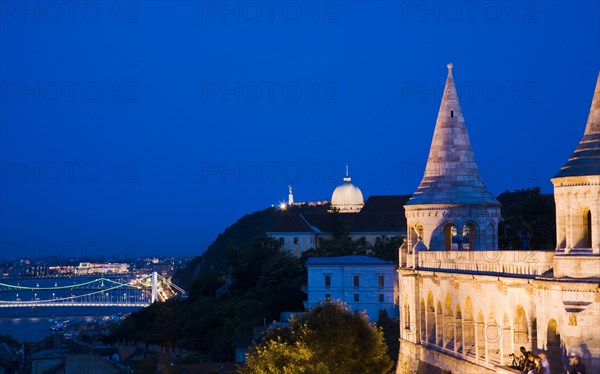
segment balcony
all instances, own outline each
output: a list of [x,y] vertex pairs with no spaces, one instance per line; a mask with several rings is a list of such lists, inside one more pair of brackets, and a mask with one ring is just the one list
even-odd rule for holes
[[494,273],[511,274],[524,277],[535,277],[541,275],[553,267],[554,250],[548,251],[518,251],[512,250],[508,251],[500,250],[495,251],[423,251],[417,252],[417,267],[423,269],[444,270],[456,272],[475,273]]

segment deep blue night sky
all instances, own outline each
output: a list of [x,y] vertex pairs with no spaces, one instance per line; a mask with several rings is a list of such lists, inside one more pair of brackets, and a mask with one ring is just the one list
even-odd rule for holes
[[598,1],[494,1],[472,2],[360,1],[315,2],[153,1],[83,1],[72,7],[61,2],[1,0],[0,5],[0,133],[1,179],[0,212],[1,258],[53,255],[67,257],[82,255],[125,256],[198,254],[223,230],[241,216],[287,199],[287,186],[292,183],[297,201],[328,200],[349,162],[351,176],[365,196],[413,193],[422,177],[447,72],[446,64],[451,61],[475,154],[488,188],[496,195],[505,190],[540,186],[543,192],[552,192],[551,177],[560,169],[582,136],[600,64],[600,6]]

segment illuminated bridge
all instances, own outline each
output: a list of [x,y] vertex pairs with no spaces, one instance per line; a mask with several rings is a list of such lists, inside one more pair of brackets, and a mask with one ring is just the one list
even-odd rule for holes
[[4,299],[0,301],[0,308],[15,307],[55,307],[78,306],[111,306],[134,307],[145,307],[156,301],[164,301],[175,296],[185,294],[185,291],[167,279],[155,272],[142,278],[136,278],[128,282],[118,281],[103,277],[70,285],[60,285],[56,284],[52,287],[39,287],[39,283],[35,286],[25,286],[0,283],[0,295]]

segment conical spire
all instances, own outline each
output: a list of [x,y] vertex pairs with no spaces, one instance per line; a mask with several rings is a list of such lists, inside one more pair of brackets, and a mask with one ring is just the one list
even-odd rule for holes
[[424,176],[416,192],[409,201],[407,205],[428,204],[500,205],[490,193],[482,182],[467,131],[466,125],[460,104],[452,72],[453,64],[448,64],[448,74],[438,116]]
[[600,175],[600,73],[599,73],[586,126],[584,134],[573,154],[557,174],[554,178],[590,175]]

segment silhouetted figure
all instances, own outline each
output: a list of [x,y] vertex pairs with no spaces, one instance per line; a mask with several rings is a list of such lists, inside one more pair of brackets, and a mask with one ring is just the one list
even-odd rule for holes
[[550,374],[550,365],[545,352],[543,352],[539,355],[542,361],[541,362],[542,369],[541,373],[544,374]]
[[568,374],[586,374],[586,370],[584,365],[580,362],[580,357],[576,355],[570,357],[569,365]]

